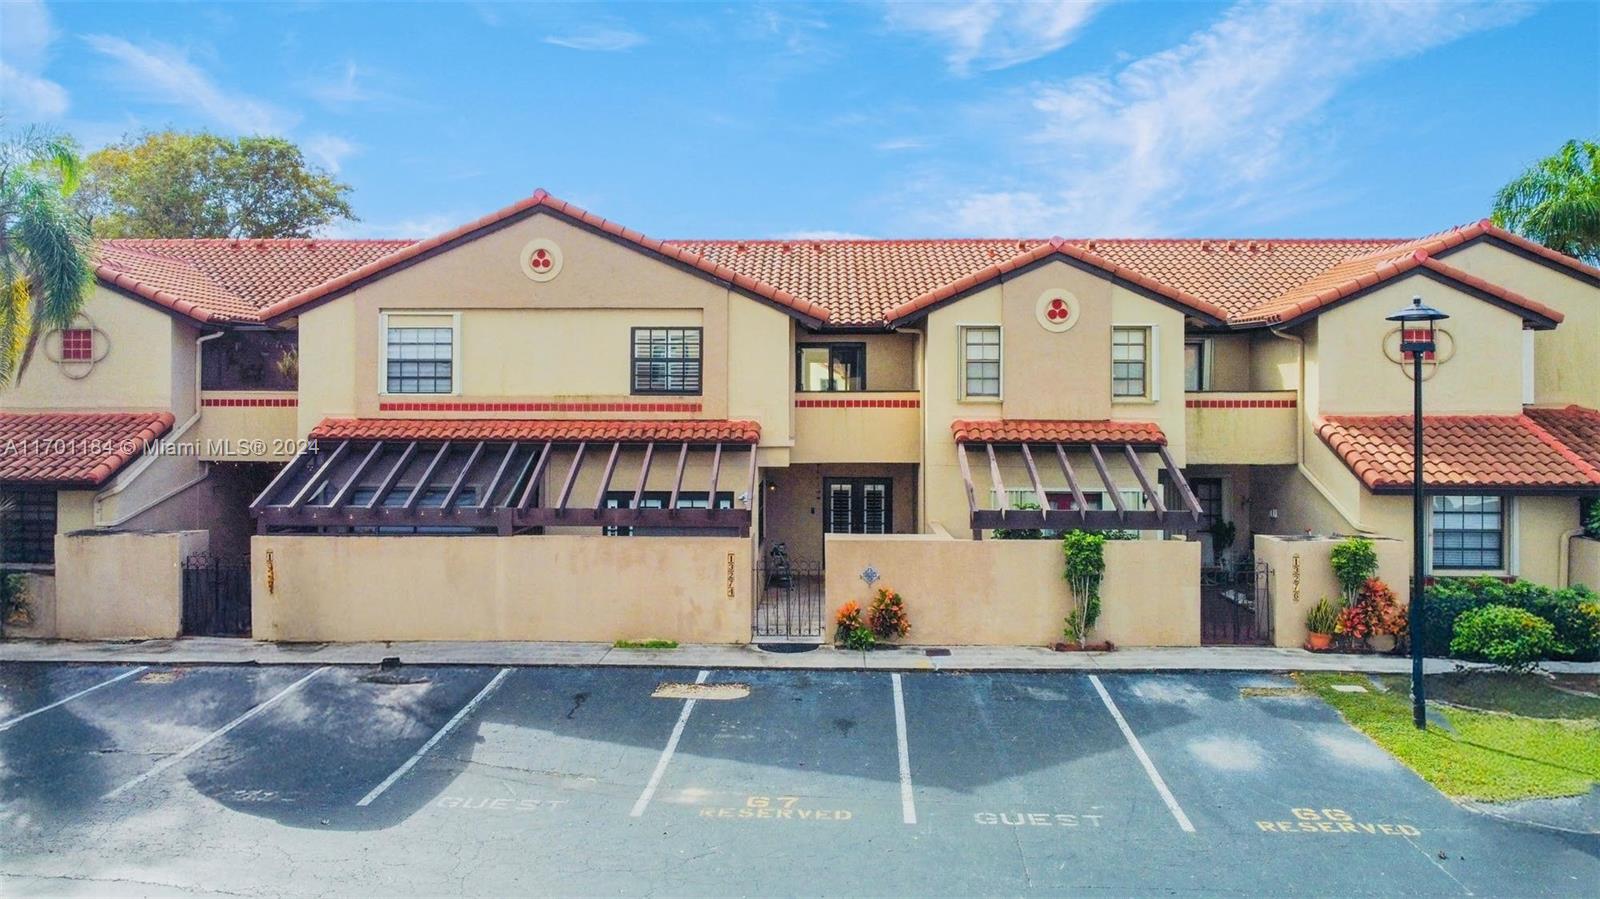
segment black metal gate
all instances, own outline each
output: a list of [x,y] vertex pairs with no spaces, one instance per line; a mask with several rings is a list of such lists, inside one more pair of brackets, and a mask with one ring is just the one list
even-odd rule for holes
[[755,642],[822,642],[824,638],[824,571],[822,563],[770,556],[755,565],[754,574],[752,635]]
[[182,596],[182,633],[187,636],[247,637],[251,635],[251,600],[250,563],[248,557],[216,556],[208,553],[190,555],[183,565]]
[[1271,643],[1272,637],[1272,620],[1268,588],[1272,570],[1264,563],[1246,562],[1238,565],[1221,567],[1205,567],[1201,569],[1201,640],[1203,645],[1258,645]]

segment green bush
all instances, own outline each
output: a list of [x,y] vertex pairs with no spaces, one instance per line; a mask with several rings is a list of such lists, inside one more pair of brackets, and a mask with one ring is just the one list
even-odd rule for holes
[[872,649],[876,642],[872,631],[865,627],[854,627],[847,632],[844,638],[844,644],[847,649],[861,651]]
[[1426,591],[1426,619],[1422,632],[1424,653],[1435,656],[1450,654],[1455,623],[1463,613],[1490,605],[1508,606],[1532,613],[1552,624],[1560,649],[1553,657],[1585,661],[1600,660],[1600,596],[1582,585],[1557,590],[1527,581],[1506,582],[1490,577],[1440,579]]
[[1485,661],[1506,669],[1525,670],[1560,650],[1554,627],[1546,620],[1526,610],[1504,605],[1492,604],[1465,612],[1457,619],[1450,647],[1452,654],[1474,660]]
[[1377,574],[1378,564],[1373,542],[1367,538],[1352,536],[1343,540],[1332,549],[1330,556],[1330,563],[1336,578],[1339,582],[1347,604],[1353,602],[1363,585]]

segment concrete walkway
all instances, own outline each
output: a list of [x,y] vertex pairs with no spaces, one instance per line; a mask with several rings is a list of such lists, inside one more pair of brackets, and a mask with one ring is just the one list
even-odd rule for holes
[[[248,639],[188,638],[129,642],[6,641],[0,644],[0,662],[207,664],[260,664],[371,665],[393,656],[408,664],[442,664],[516,666],[654,666],[731,669],[806,669],[1012,671],[1084,670],[1093,671],[1350,671],[1368,673],[1397,673],[1410,671],[1410,660],[1401,656],[1318,654],[1299,649],[1252,647],[1127,648],[1108,653],[1058,653],[1043,647],[951,647],[933,656],[921,647],[899,647],[862,653],[825,647],[809,652],[777,653],[741,645],[686,645],[674,650],[627,650],[600,643],[513,642],[423,642],[303,644],[257,642]],[[1548,662],[1549,671],[1600,673],[1600,663]],[[1427,660],[1428,673],[1451,671],[1461,663],[1443,659]]]

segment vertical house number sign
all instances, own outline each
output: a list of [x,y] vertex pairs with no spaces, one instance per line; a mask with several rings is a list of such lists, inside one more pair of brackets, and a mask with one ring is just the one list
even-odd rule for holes
[[734,598],[735,594],[735,553],[728,553],[726,560],[726,594],[727,598]]

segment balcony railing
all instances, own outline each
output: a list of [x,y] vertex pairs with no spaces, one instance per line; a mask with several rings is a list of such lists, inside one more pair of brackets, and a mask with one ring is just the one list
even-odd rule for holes
[[1186,428],[1187,460],[1189,464],[1292,464],[1297,461],[1296,434],[1297,397],[1295,391],[1252,391],[1248,392],[1191,392],[1186,395]]
[[920,458],[921,397],[918,391],[868,391],[861,392],[797,393],[794,398],[795,445],[790,459],[797,463],[832,462],[918,462]]

